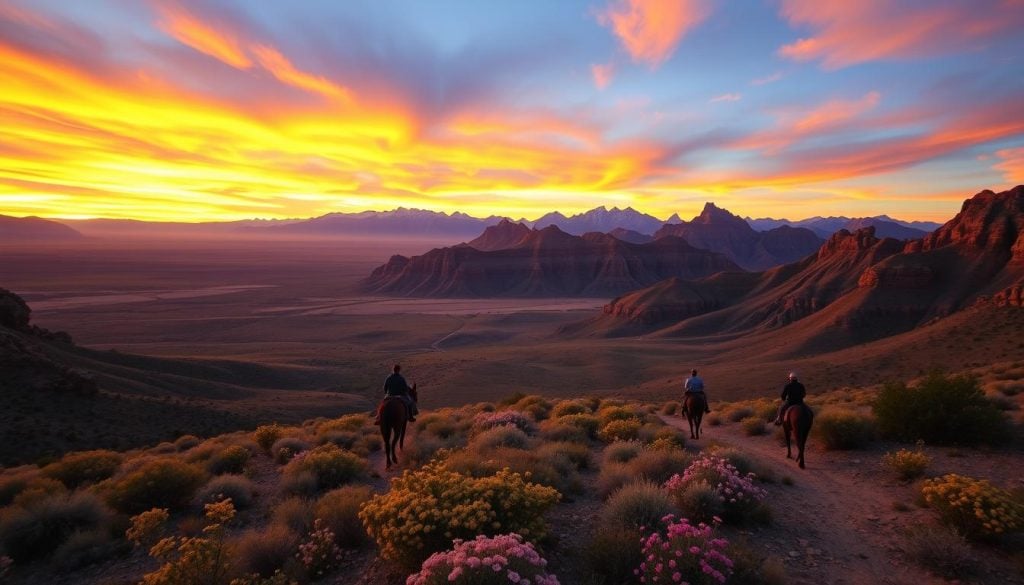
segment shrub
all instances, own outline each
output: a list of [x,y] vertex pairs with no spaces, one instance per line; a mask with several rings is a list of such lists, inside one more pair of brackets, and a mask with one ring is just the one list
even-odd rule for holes
[[657,429],[649,440],[649,447],[657,444],[661,448],[672,448],[673,446],[680,449],[685,447],[687,435],[684,431],[671,426],[663,426]]
[[743,543],[732,542],[727,553],[729,557],[733,562],[732,568],[733,572],[729,579],[730,582],[746,585],[785,585],[793,580],[787,577],[785,569],[782,563],[778,558],[767,556],[762,552]]
[[312,532],[308,535],[308,540],[299,545],[298,558],[309,576],[316,580],[329,573],[338,567],[342,557],[340,549],[335,542],[335,536],[331,530],[325,526],[320,519],[315,519]]
[[532,540],[542,538],[546,531],[542,514],[559,500],[559,493],[554,489],[526,482],[520,474],[505,470],[484,478],[475,478],[450,471],[437,464],[428,464],[419,470],[404,472],[402,476],[392,480],[391,491],[374,497],[364,505],[359,515],[370,536],[375,539],[383,557],[409,563],[418,563],[431,553],[445,550],[454,538],[474,538],[479,534],[490,535],[512,531]]
[[214,475],[231,474],[239,474],[243,472],[251,456],[250,452],[247,448],[237,445],[233,445],[225,448],[217,452],[211,457],[207,463],[207,470]]
[[343,450],[335,445],[328,443],[310,451],[299,454],[290,461],[285,468],[284,473],[288,476],[300,476],[304,473],[312,474],[315,478],[317,489],[321,490],[334,488],[353,481],[365,474],[368,468],[366,461],[353,453]]
[[563,457],[569,461],[575,469],[579,470],[591,468],[592,460],[590,449],[587,446],[572,442],[544,442],[536,451],[538,457],[543,460],[551,461],[555,461],[556,458]]
[[531,395],[523,398],[513,405],[512,409],[521,411],[528,414],[538,421],[547,419],[552,407],[551,402],[544,398],[538,395]]
[[230,499],[235,508],[241,510],[251,507],[256,492],[254,484],[246,477],[239,475],[223,475],[211,479],[198,493],[197,498],[202,505],[219,502],[225,499]]
[[703,456],[693,461],[683,474],[674,476],[665,483],[666,488],[680,507],[687,504],[684,498],[687,487],[693,483],[703,481],[714,487],[722,507],[722,517],[735,522],[744,522],[751,519],[760,512],[761,503],[767,495],[766,491],[754,484],[755,477],[753,473],[741,474],[736,467],[723,458],[715,456]]
[[875,434],[875,425],[871,418],[853,411],[839,408],[826,408],[815,417],[812,433],[823,445],[826,450],[845,450],[861,448],[873,439]]
[[476,415],[473,422],[472,429],[472,434],[477,434],[487,430],[499,427],[512,426],[529,435],[535,434],[537,430],[536,425],[530,417],[521,411],[510,410],[490,413],[488,412],[482,412]]
[[743,431],[746,436],[758,436],[766,434],[765,420],[756,416],[753,416],[742,419],[740,423]]
[[333,533],[337,545],[346,548],[357,548],[366,542],[368,537],[358,515],[361,506],[371,498],[373,494],[372,490],[367,486],[345,486],[326,493],[317,502],[314,509],[315,518],[321,521],[323,525]]
[[686,469],[691,460],[690,454],[678,449],[664,449],[652,450],[646,449],[639,456],[625,464],[635,478],[643,478],[659,484],[663,483],[675,474]]
[[304,534],[309,531],[315,518],[314,506],[310,501],[299,497],[291,497],[280,502],[273,510],[271,514],[271,524],[280,524],[297,534]]
[[661,414],[668,416],[672,416],[678,414],[681,408],[681,403],[677,401],[669,401],[664,403],[660,410]]
[[294,456],[309,449],[309,444],[301,439],[294,437],[286,437],[276,440],[272,445],[270,452],[276,463],[284,464],[290,461]]
[[643,450],[643,445],[637,441],[618,441],[610,444],[603,449],[602,459],[604,463],[625,463],[637,457]]
[[455,539],[451,550],[435,553],[424,561],[420,571],[408,577],[407,585],[446,585],[450,583],[465,585],[495,585],[524,582],[539,585],[559,585],[558,579],[546,572],[547,561],[540,556],[530,542],[524,542],[523,536],[513,533],[489,537],[481,535],[470,541]]
[[481,432],[470,441],[470,447],[478,452],[485,452],[492,449],[500,447],[507,447],[519,449],[527,449],[530,444],[530,438],[519,428],[511,424],[509,425],[489,428]]
[[609,422],[599,431],[598,436],[603,442],[623,441],[634,440],[638,438],[639,432],[642,425],[639,420],[631,419],[613,420]]
[[566,455],[562,454],[545,457],[540,452],[509,448],[498,448],[487,452],[485,456],[481,456],[471,451],[456,451],[444,460],[444,465],[448,470],[476,477],[486,477],[506,468],[513,472],[519,473],[529,477],[534,483],[554,488],[563,493],[578,493],[582,491],[582,483],[574,465]]
[[126,551],[126,542],[112,540],[110,532],[106,527],[96,529],[75,531],[70,537],[54,550],[51,563],[60,570],[66,572],[71,571],[100,562]]
[[60,494],[34,503],[28,507],[16,507],[6,510],[0,523],[0,548],[16,562],[22,563],[46,557],[71,538],[75,533],[106,529],[112,515],[100,499],[89,493],[80,492],[70,495]]
[[27,488],[31,480],[38,476],[32,473],[23,473],[16,475],[12,475],[5,477],[0,477],[0,507],[5,507],[12,503],[15,497]]
[[99,482],[113,476],[120,466],[122,461],[122,456],[116,452],[103,450],[96,450],[67,454],[59,461],[46,466],[42,471],[43,475],[58,480],[70,489],[74,489],[82,485]]
[[564,416],[556,419],[558,422],[575,426],[584,430],[589,438],[593,439],[597,437],[597,433],[600,426],[600,421],[596,416],[589,414],[577,414]]
[[600,472],[596,481],[596,490],[598,494],[602,499],[606,499],[621,487],[635,480],[633,473],[626,464],[612,463],[607,463],[601,466]]
[[927,505],[936,510],[941,520],[966,538],[974,540],[983,540],[1024,529],[1024,506],[1008,492],[993,485],[988,480],[980,480],[955,474],[948,474],[940,478],[926,480],[922,489],[922,495]]
[[642,416],[638,414],[634,408],[622,405],[615,406],[603,406],[597,413],[601,427],[605,426],[614,421],[629,420],[635,420],[640,424]]
[[930,572],[946,579],[960,579],[976,573],[979,567],[978,559],[973,553],[970,545],[963,537],[943,529],[937,529],[929,527],[917,527],[908,531],[904,543],[905,550],[909,558]]
[[564,416],[580,414],[586,414],[590,412],[589,406],[582,401],[578,400],[564,400],[557,403],[551,410],[550,414],[551,418],[559,418]]
[[269,577],[263,577],[257,574],[250,574],[238,578],[232,579],[229,585],[299,585],[297,581],[291,579],[284,573],[278,571]]
[[895,452],[890,452],[885,454],[882,459],[883,465],[893,471],[903,480],[911,480],[922,476],[931,462],[931,458],[921,450],[916,451],[912,451],[905,449],[901,449]]
[[13,500],[13,505],[23,507],[28,507],[38,502],[48,499],[53,496],[69,493],[64,484],[56,480],[45,477],[35,477],[30,480],[26,486]]
[[584,545],[583,556],[586,566],[592,573],[590,583],[623,584],[636,582],[635,571],[642,561],[639,532],[636,528],[613,527],[603,527],[596,530],[590,540]]
[[198,583],[218,584],[227,582],[229,567],[223,527],[234,518],[234,509],[229,500],[215,504],[205,505],[205,516],[207,524],[200,537],[168,537],[161,540],[150,549],[150,555],[163,563],[159,569],[143,576],[142,585],[190,585]]
[[194,435],[184,435],[175,440],[173,444],[176,450],[180,452],[186,451],[201,444],[201,439]]
[[716,517],[720,517],[724,511],[723,503],[715,487],[705,480],[697,480],[678,487],[671,492],[675,506],[682,515],[694,522],[712,522]]
[[167,508],[173,511],[184,509],[192,499],[197,489],[202,485],[204,478],[203,472],[193,466],[174,459],[156,459],[145,464],[137,470],[112,483],[107,492],[109,501],[114,508],[125,513],[132,514],[155,508]]
[[728,541],[715,536],[712,528],[705,524],[691,525],[686,518],[677,519],[671,515],[664,518],[665,527],[652,532],[644,539],[642,553],[644,559],[638,569],[644,583],[660,583],[671,584],[685,582],[694,585],[706,585],[724,583],[731,574],[733,562],[727,555]]
[[651,528],[659,524],[662,518],[673,511],[672,502],[667,493],[656,484],[646,481],[636,481],[622,487],[612,495],[605,504],[600,513],[600,527],[605,528]]
[[897,440],[910,441],[922,440],[930,444],[1002,444],[1010,435],[1006,416],[986,398],[976,379],[968,376],[946,376],[934,372],[912,388],[903,383],[887,383],[880,392],[873,406],[874,413],[883,436]]
[[586,430],[577,426],[556,420],[547,420],[540,427],[540,432],[539,436],[546,441],[570,442],[586,444],[590,438]]
[[738,406],[730,409],[727,413],[727,418],[732,422],[739,422],[744,419],[754,416],[755,412],[753,408],[744,406]]
[[270,453],[271,449],[275,442],[281,438],[283,434],[283,428],[276,424],[258,426],[253,433],[253,438],[263,451]]
[[270,577],[284,568],[289,561],[295,557],[299,540],[298,535],[281,524],[274,524],[262,529],[255,529],[244,532],[233,540],[230,547],[233,573]]

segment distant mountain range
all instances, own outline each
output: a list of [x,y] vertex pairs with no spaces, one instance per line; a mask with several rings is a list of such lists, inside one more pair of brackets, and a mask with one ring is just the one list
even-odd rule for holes
[[[59,221],[0,216],[0,241],[23,240],[57,240],[85,236],[108,237],[143,237],[188,235],[233,236],[254,238],[275,237],[401,236],[447,238],[453,241],[474,237],[487,228],[509,218],[497,216],[479,218],[458,212],[450,214],[418,209],[399,208],[391,211],[368,211],[356,213],[332,213],[310,219],[248,220],[225,222],[155,222],[115,219],[66,220]],[[601,206],[586,212],[568,216],[553,211],[535,220],[519,219],[524,226],[541,229],[553,225],[572,236],[593,232],[609,233],[619,230],[618,235],[635,243],[647,236],[672,232],[665,226],[682,226],[705,222],[700,216],[689,222],[682,221],[676,213],[664,221],[631,208],[620,209]],[[939,225],[925,222],[903,222],[882,216],[872,218],[818,217],[797,221],[770,219],[746,219],[753,229],[743,240],[757,240],[756,232],[769,232],[782,226],[807,229],[823,239],[840,229],[855,230],[873,224],[879,236],[906,239],[920,237]],[[757,269],[769,265],[777,253],[748,250],[733,257],[742,265]],[[700,228],[675,227],[676,231],[694,232]],[[747,242],[744,246],[757,248],[758,244]],[[770,235],[764,245],[770,245]]]
[[620,297],[606,305],[601,315],[564,331],[582,335],[618,336],[656,333],[669,336],[738,335],[787,328],[787,343],[797,352],[847,345],[899,333],[980,303],[1002,306],[1024,307],[1024,185],[1005,192],[982,191],[964,203],[962,210],[951,220],[923,238],[906,241],[879,237],[873,225],[851,232],[843,229],[833,234],[817,253],[797,262],[758,273],[720,274],[696,280],[670,279]]
[[820,237],[827,238],[841,229],[853,231],[866,227],[874,227],[878,237],[889,237],[899,239],[913,239],[922,237],[940,227],[941,223],[918,221],[909,222],[893,219],[886,215],[872,217],[852,218],[843,216],[835,217],[816,217],[795,221],[784,219],[761,218],[757,219],[745,218],[754,230],[767,231],[784,225],[794,227],[800,227],[812,230]]
[[363,283],[363,291],[370,293],[423,297],[597,297],[613,295],[645,286],[669,277],[697,278],[723,271],[739,271],[739,267],[723,255],[693,247],[679,237],[664,237],[645,244],[632,244],[603,233],[593,232],[580,236],[568,234],[553,225],[538,230],[507,220],[489,228],[468,244],[436,249],[416,257],[395,256],[374,271]]
[[83,235],[79,232],[61,223],[36,217],[26,217],[22,218],[0,215],[0,241],[62,241],[82,239]]

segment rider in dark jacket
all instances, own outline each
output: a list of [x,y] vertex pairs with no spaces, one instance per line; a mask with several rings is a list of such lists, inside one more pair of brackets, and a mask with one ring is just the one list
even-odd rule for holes
[[788,377],[789,381],[784,388],[781,395],[782,403],[779,408],[774,424],[777,425],[782,425],[782,418],[789,407],[795,405],[802,405],[806,394],[806,388],[798,381],[796,372],[790,372]]
[[[414,390],[407,383],[404,377],[400,374],[401,366],[397,363],[393,369],[393,373],[386,378],[383,388],[386,397],[396,397],[401,398],[406,405],[408,410],[408,422],[414,422],[416,413],[418,415],[418,407],[411,394]],[[379,424],[381,407],[379,407],[377,413],[377,418],[374,424]]]

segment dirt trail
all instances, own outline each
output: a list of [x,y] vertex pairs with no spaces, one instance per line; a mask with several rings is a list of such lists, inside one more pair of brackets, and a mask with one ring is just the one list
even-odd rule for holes
[[[913,489],[890,479],[880,468],[877,454],[868,452],[823,452],[809,443],[805,457],[807,468],[802,470],[785,457],[785,449],[772,434],[751,437],[744,435],[739,425],[705,427],[703,438],[690,444],[705,446],[713,442],[736,446],[774,468],[780,478],[787,476],[793,479],[793,485],[776,484],[768,490],[774,523],[769,528],[752,530],[746,535],[752,545],[783,561],[789,583],[840,584],[881,583],[896,585],[946,583],[908,561],[902,552],[907,527],[932,524],[930,512],[913,507]],[[1021,583],[1019,577],[994,571],[978,577],[980,583]],[[668,424],[687,430],[686,421],[677,417],[662,417]],[[896,511],[895,503],[908,504],[909,510]]]

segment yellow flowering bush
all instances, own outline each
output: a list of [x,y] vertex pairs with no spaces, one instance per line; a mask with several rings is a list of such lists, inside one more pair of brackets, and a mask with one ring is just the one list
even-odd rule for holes
[[[200,583],[219,584],[228,582],[229,560],[224,534],[224,525],[234,519],[235,511],[230,499],[217,503],[205,505],[205,516],[207,523],[203,530],[202,536],[192,537],[166,537],[157,542],[150,550],[150,555],[164,563],[158,570],[144,575],[141,585],[194,585]],[[158,515],[143,520],[144,514],[136,517],[134,524],[143,522],[152,523],[159,521]]]
[[922,476],[931,462],[931,458],[921,450],[919,445],[918,451],[911,451],[907,449],[901,449],[897,451],[887,453],[883,456],[882,461],[883,465],[893,471],[903,480],[910,480]]
[[542,514],[560,499],[558,490],[529,482],[520,474],[504,469],[493,475],[476,478],[449,470],[439,463],[431,463],[416,471],[407,471],[393,480],[389,492],[376,496],[364,505],[359,515],[368,533],[377,543],[383,557],[416,566],[433,553],[451,548],[453,539],[470,540],[481,534],[492,535],[514,532],[533,542],[544,536],[546,529]]
[[602,441],[610,443],[616,441],[627,441],[637,439],[642,425],[640,421],[633,419],[618,419],[608,423],[599,431],[598,436]]
[[936,478],[925,481],[922,492],[925,502],[937,511],[942,521],[954,528],[963,536],[970,539],[985,539],[1020,530],[1024,527],[1024,506],[1015,500],[1009,492],[993,485],[988,480],[980,480],[956,474],[948,474],[940,478]]

